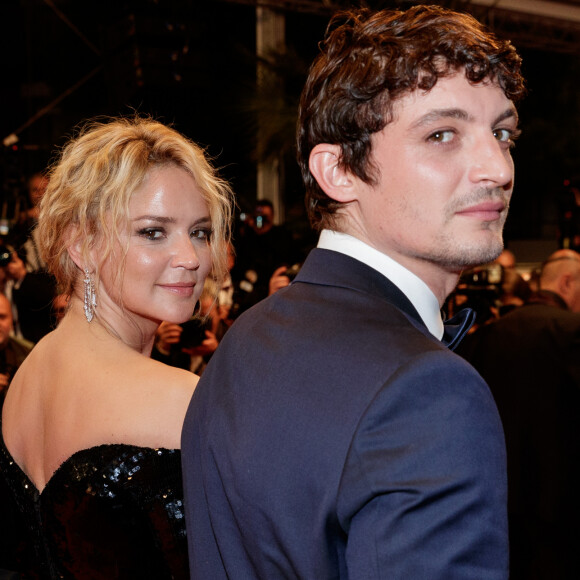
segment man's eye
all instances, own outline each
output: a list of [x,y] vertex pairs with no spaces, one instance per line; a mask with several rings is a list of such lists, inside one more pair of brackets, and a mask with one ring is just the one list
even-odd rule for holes
[[144,228],[138,232],[139,235],[149,240],[156,240],[160,239],[163,235],[163,231],[159,229],[155,228]]
[[511,146],[515,145],[515,142],[522,131],[503,128],[504,129],[495,129],[493,132],[494,137],[500,142],[507,143]]
[[443,130],[441,131],[437,131],[431,134],[428,138],[429,141],[437,143],[446,143],[452,140],[454,136],[454,132],[450,130]]
[[193,230],[190,234],[191,239],[209,240],[211,235],[211,230],[209,229],[199,229],[197,230]]
[[507,142],[511,140],[511,131],[507,129],[498,129],[494,130],[494,137],[499,141],[506,142]]

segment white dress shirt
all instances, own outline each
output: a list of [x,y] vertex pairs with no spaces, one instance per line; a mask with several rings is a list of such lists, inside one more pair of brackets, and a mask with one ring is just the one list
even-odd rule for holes
[[391,258],[358,239],[347,234],[330,230],[322,230],[317,247],[342,253],[360,261],[376,270],[385,276],[403,292],[416,309],[431,334],[440,340],[443,336],[444,328],[438,300],[428,286],[420,278]]

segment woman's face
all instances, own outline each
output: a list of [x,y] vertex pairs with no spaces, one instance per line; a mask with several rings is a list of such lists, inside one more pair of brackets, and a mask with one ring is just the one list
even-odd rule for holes
[[181,323],[190,318],[212,265],[209,243],[211,221],[208,207],[190,174],[175,165],[166,165],[152,170],[143,184],[130,199],[128,228],[122,235],[122,241],[128,244],[122,287],[119,293],[116,276],[119,265],[114,259],[108,259],[103,266],[99,291],[97,297],[97,310],[101,310],[99,300],[105,303],[109,300],[118,305],[122,303],[125,312],[134,318],[152,321],[157,324],[162,321]]

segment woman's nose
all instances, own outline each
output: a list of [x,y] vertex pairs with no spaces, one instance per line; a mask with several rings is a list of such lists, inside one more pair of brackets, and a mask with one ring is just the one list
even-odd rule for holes
[[196,250],[189,235],[180,235],[175,243],[172,262],[172,267],[181,267],[192,270],[199,268],[200,262]]

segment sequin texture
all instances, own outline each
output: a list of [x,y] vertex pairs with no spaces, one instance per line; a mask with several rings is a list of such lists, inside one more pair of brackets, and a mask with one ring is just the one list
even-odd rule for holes
[[188,579],[187,549],[179,450],[155,449],[120,444],[99,446],[77,452],[61,465],[40,494],[26,475],[13,460],[0,435],[0,471],[12,492],[24,525],[25,537],[19,558],[28,578],[54,578],[135,579],[139,578]]

